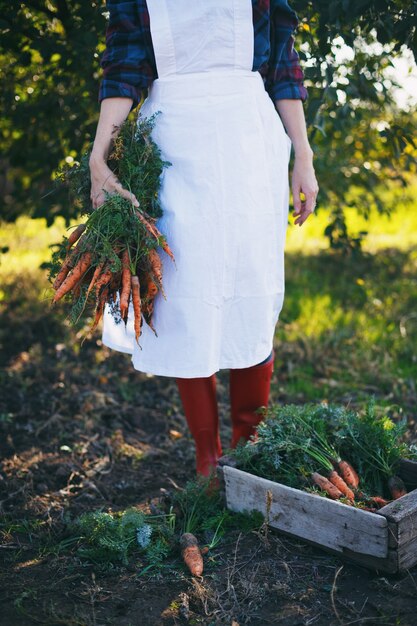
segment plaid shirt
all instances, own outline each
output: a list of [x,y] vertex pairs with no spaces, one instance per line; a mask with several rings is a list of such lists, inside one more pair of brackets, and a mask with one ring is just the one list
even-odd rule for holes
[[[145,0],[107,0],[107,8],[109,12],[109,21],[106,32],[106,48],[100,60],[103,76],[100,84],[98,98],[99,102],[108,97],[127,97],[133,99],[132,110],[139,102],[143,91],[158,77],[150,30],[150,20]],[[273,100],[288,98],[305,100],[308,92],[303,84],[304,77],[294,45],[293,33],[299,22],[296,14],[289,6],[286,0],[252,0],[254,35],[254,60],[252,70],[260,72],[264,79],[265,88]]]

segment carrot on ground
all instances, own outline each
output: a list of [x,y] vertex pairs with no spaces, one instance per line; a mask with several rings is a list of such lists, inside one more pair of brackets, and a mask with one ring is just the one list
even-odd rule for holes
[[203,559],[196,537],[190,533],[183,533],[180,539],[180,543],[182,550],[182,556],[185,563],[193,576],[201,576],[203,572]]
[[131,285],[132,301],[134,312],[134,322],[135,338],[139,346],[139,339],[141,332],[141,311],[140,288],[139,279],[137,275],[132,275],[131,280]]
[[328,494],[330,498],[336,500],[340,498],[344,495],[341,491],[326,478],[315,471],[314,473],[310,474],[314,484],[318,485],[322,491],[324,491]]
[[83,275],[90,266],[91,262],[91,252],[85,252],[81,257],[76,265],[71,272],[57,290],[54,296],[52,303],[55,303],[59,300],[73,288],[82,277]]
[[398,499],[407,494],[407,490],[404,483],[400,477],[396,476],[391,476],[388,482],[388,486],[391,493],[393,499]]
[[341,491],[346,497],[354,502],[355,496],[353,492],[346,483],[340,475],[333,469],[328,476],[329,481]]
[[341,460],[338,464],[339,471],[343,479],[348,486],[352,488],[357,488],[359,484],[359,477],[357,473],[351,465],[347,461]]

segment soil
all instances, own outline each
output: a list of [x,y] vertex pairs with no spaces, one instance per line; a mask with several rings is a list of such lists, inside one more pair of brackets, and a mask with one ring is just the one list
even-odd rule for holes
[[[1,436],[0,497],[2,513],[0,623],[6,626],[55,625],[89,625],[146,626],[192,624],[319,626],[360,624],[413,626],[417,623],[417,567],[395,577],[357,567],[293,538],[271,531],[265,534],[258,531],[229,533],[205,558],[204,578],[192,579],[179,560],[148,576],[140,576],[136,563],[104,571],[81,559],[67,542],[67,520],[94,509],[117,511],[133,505],[147,508],[194,477],[194,450],[173,378],[147,376],[132,369],[129,356],[109,351],[96,341],[86,341],[80,351],[76,346],[55,343],[44,335],[27,351],[10,347],[1,381],[0,420]],[[218,373],[218,393],[222,424],[222,440],[226,448],[230,435],[228,412],[228,372]],[[277,362],[270,402],[298,401],[284,396],[285,373]]]

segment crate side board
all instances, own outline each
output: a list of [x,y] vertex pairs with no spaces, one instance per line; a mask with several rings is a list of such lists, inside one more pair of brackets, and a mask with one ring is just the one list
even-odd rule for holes
[[[307,544],[320,549],[329,554],[348,561],[373,571],[378,571],[391,574],[398,573],[399,569],[398,558],[398,551],[389,548],[387,557],[383,558],[364,554],[360,554],[345,547],[342,551],[333,549],[315,541],[304,538],[301,540]],[[280,529],[278,530],[281,534],[293,539],[300,539],[299,535]]]
[[401,459],[398,471],[398,474],[402,479],[405,483],[408,489],[417,489],[417,462],[409,459]]
[[416,565],[417,561],[417,536],[415,536],[407,542],[399,545],[397,549],[398,561],[398,565],[399,571],[404,571],[411,568]]
[[307,540],[314,541],[317,545],[328,547],[341,554],[345,548],[360,554],[368,555],[383,559],[388,556],[388,523],[386,518],[316,495],[286,486],[248,473],[226,465],[222,467],[228,509],[236,511],[257,510],[267,516],[266,496],[269,491],[272,497],[268,522],[271,526]]
[[409,493],[381,508],[378,513],[386,518],[389,523],[396,525],[396,540],[399,547],[403,544],[409,543],[412,540],[417,537],[417,489]]

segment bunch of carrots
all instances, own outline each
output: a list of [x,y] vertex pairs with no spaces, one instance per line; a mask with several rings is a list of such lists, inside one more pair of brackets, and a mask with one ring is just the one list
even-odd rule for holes
[[[346,504],[354,505],[356,501],[360,503],[362,509],[374,512],[386,505],[391,501],[380,496],[369,496],[360,489],[359,482],[359,476],[351,464],[344,460],[337,461],[337,469],[330,470],[327,477],[317,472],[312,472],[311,477],[312,483],[320,488],[331,499],[338,500],[344,497]],[[401,478],[397,476],[392,476],[387,483],[392,496],[392,500],[398,499],[407,493],[406,488]]]
[[375,401],[371,398],[362,414],[340,406],[321,404],[290,405],[262,407],[258,411],[263,418],[252,440],[230,452],[237,460],[238,467],[256,475],[297,488],[306,489],[320,494],[353,506],[374,512],[393,500],[401,497],[407,493],[404,483],[397,473],[401,458],[417,458],[417,449],[401,440],[407,424],[403,423],[395,424],[387,415],[378,415],[375,406]]
[[118,195],[105,193],[107,199],[99,208],[92,210],[89,197],[90,176],[88,167],[89,151],[84,154],[80,163],[61,172],[60,182],[68,183],[80,207],[80,212],[88,214],[87,220],[76,227],[69,237],[63,240],[54,254],[50,267],[49,279],[55,292],[52,301],[53,306],[64,297],[71,302],[70,321],[76,324],[89,303],[94,306],[93,322],[89,332],[94,332],[102,317],[107,302],[116,323],[127,322],[131,303],[133,309],[135,338],[138,344],[144,320],[156,335],[156,331],[152,322],[155,298],[159,292],[166,298],[163,287],[163,264],[158,250],[159,246],[175,264],[174,256],[164,236],[157,228],[156,221],[163,214],[158,202],[161,170],[170,163],[162,161],[159,149],[150,136],[155,121],[156,114],[150,118],[126,120],[119,128],[109,156],[109,165],[124,187],[132,191],[139,201],[139,209],[132,202]]

